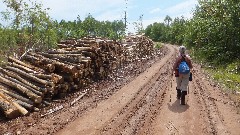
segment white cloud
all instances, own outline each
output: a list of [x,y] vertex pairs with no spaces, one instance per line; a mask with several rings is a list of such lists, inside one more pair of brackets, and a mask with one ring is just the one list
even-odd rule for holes
[[[166,14],[164,16],[152,17],[152,19],[144,19],[143,22],[143,27],[146,28],[147,26],[156,22],[164,22],[164,20],[166,16],[167,15],[168,15],[173,19],[177,17],[185,16],[183,17],[186,19],[188,19],[192,17],[193,16],[192,11],[194,9],[195,5],[199,4],[198,3],[197,0],[187,0],[187,1],[180,3],[174,6],[168,8],[164,10],[160,10]],[[155,9],[154,9],[149,13],[153,13],[158,10],[157,8]]]
[[187,1],[180,3],[174,6],[170,7],[166,9],[165,8],[166,13],[170,15],[174,15],[175,13],[175,15],[180,13],[185,14],[187,12],[191,12],[191,11],[193,8],[198,2],[197,0],[187,0]]
[[96,17],[96,20],[104,21],[108,20],[109,21],[120,20],[124,19],[123,18],[124,13],[118,10],[114,10],[116,11],[108,11],[104,12]]
[[[60,20],[58,19],[72,20],[76,19],[79,14],[82,20],[84,18],[90,13],[92,15],[94,15],[96,13],[100,14],[99,13],[103,12],[107,9],[114,9],[115,7],[119,7],[124,5],[124,1],[122,0],[113,0],[115,1],[109,0],[93,0],[95,1],[87,0],[67,0],[69,1],[63,0],[58,0],[56,3],[56,0],[48,0],[46,1],[42,0],[43,3],[44,1],[45,8],[49,7],[51,9],[50,12],[50,16],[54,17],[54,19]],[[105,14],[110,14],[108,13],[102,13]],[[105,16],[103,15],[102,15],[103,17]]]
[[148,13],[152,14],[157,13],[161,11],[160,8],[156,8],[152,10]]

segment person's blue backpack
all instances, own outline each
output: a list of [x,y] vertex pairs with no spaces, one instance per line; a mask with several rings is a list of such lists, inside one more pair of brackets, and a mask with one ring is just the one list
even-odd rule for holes
[[179,65],[178,70],[180,75],[181,74],[188,74],[190,71],[190,69],[186,61],[185,60],[184,56],[183,59]]

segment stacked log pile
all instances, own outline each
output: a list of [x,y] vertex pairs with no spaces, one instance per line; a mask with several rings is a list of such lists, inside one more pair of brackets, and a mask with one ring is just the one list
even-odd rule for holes
[[106,78],[112,71],[120,66],[122,66],[127,62],[148,57],[153,55],[153,42],[144,36],[132,36],[126,38],[123,43],[117,42],[112,40],[108,40],[100,38],[93,38],[89,37],[76,40],[72,39],[61,41],[58,45],[58,49],[53,49],[43,52],[28,52],[23,56],[21,60],[11,57],[8,58],[8,64],[4,67],[0,67],[0,108],[8,118],[14,118],[19,116],[28,114],[29,111],[37,110],[43,106],[49,104],[54,96],[62,97],[66,95],[69,91],[78,90],[90,84],[91,82]]
[[145,59],[150,59],[154,54],[153,41],[145,36],[141,35],[129,35],[131,36],[127,36],[123,41],[122,44],[124,47],[124,55],[126,58],[126,60],[124,61],[131,62],[138,60]]

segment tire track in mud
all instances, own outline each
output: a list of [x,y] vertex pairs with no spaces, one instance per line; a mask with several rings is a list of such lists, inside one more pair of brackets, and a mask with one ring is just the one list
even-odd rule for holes
[[[65,129],[56,134],[98,134],[98,132],[104,131],[102,125],[107,125],[110,120],[114,121],[114,119],[122,110],[132,101],[138,105],[130,104],[134,108],[150,108],[146,106],[152,106],[152,101],[150,97],[154,95],[159,96],[163,95],[162,99],[164,99],[164,90],[162,94],[158,92],[157,93],[153,91],[151,93],[152,86],[150,85],[154,85],[157,79],[160,78],[161,73],[165,76],[168,69],[170,68],[163,65],[168,62],[172,56],[173,58],[174,50],[172,47],[168,47],[170,52],[165,58],[154,64],[149,68],[141,74],[134,80],[122,88],[108,99],[98,105],[98,107],[88,112],[82,117],[78,118],[75,122],[71,123],[65,127]],[[139,123],[142,125],[145,121],[144,117],[145,117],[148,111],[144,109],[136,109],[136,115],[131,115],[131,113],[127,113],[126,117],[132,118],[133,121],[129,121],[132,125],[131,129],[124,130],[128,135],[130,131],[133,135],[139,128]],[[165,87],[168,85],[166,82],[162,82],[161,85],[157,85],[157,87],[161,86]],[[156,105],[159,103],[155,101]],[[143,95],[145,99],[142,99]],[[137,123],[134,122],[137,120]],[[158,71],[161,70],[161,72]],[[161,80],[163,79],[158,79]],[[149,115],[152,116],[154,115]],[[124,118],[123,121],[124,123]]]
[[198,101],[201,108],[201,114],[203,118],[205,121],[204,130],[203,130],[205,134],[222,134],[226,135],[233,134],[239,134],[239,128],[235,127],[240,124],[239,123],[240,118],[239,115],[237,117],[235,111],[232,111],[233,108],[236,109],[236,106],[233,105],[231,100],[226,96],[223,93],[223,92],[216,87],[215,84],[211,84],[209,80],[206,79],[206,76],[201,75],[204,73],[197,71],[193,83],[194,95]]
[[208,135],[217,134],[234,134],[238,135],[240,132],[240,118],[239,114],[236,114],[236,108],[231,104],[232,102],[229,98],[222,93],[221,89],[214,87],[198,65],[194,63],[195,71],[193,74],[193,80],[189,86],[189,92],[186,98],[186,105],[183,106],[179,104],[179,100],[175,99],[176,93],[175,88],[177,84],[172,84],[175,78],[170,75],[173,63],[176,56],[173,52],[178,52],[175,46],[167,45],[168,49],[170,50],[170,54],[169,54],[159,61],[157,63],[159,67],[154,64],[131,82],[123,87],[108,99],[101,103],[95,108],[83,115],[83,117],[78,118],[75,122],[71,123],[57,134],[85,134],[108,135],[133,135],[137,134],[142,135],[177,134],[184,134],[188,135],[195,134],[204,134]]
[[[203,133],[198,129],[202,129],[200,124],[198,123],[202,121],[196,122],[199,118],[198,108],[193,107],[197,105],[197,104],[191,92],[186,96],[186,105],[180,105],[180,101],[176,97],[176,84],[175,77],[171,76],[171,79],[168,85],[169,87],[167,88],[166,95],[160,110],[156,118],[152,120],[152,124],[148,127],[149,133],[146,133],[151,135],[168,134],[177,134],[175,135],[182,134],[190,135],[192,134],[196,134]],[[174,47],[176,56],[172,58],[172,59],[171,68],[178,53],[177,49],[173,46]]]
[[[151,67],[157,61],[159,61],[165,57],[169,51],[167,47],[163,47],[163,48],[156,50],[154,57],[148,59],[144,59],[140,61],[136,61],[132,63],[126,64],[122,67],[114,72],[109,78],[105,80],[101,80],[100,82],[96,82],[85,89],[73,92],[68,96],[66,98],[54,101],[51,106],[45,108],[39,112],[35,112],[28,116],[19,118],[8,122],[3,123],[0,117],[0,134],[15,134],[19,133],[24,134],[56,134],[60,130],[65,128],[69,124],[76,120],[78,117],[82,117],[84,115],[90,110],[97,107],[100,102],[106,100],[123,87],[127,84],[132,81],[143,72],[147,69]],[[54,107],[62,105],[65,107],[61,110],[60,110],[53,114],[49,115],[45,117],[41,117],[41,114],[44,114],[44,110],[47,110]],[[73,106],[70,105],[72,101],[80,95],[82,90],[90,90],[89,91],[86,96],[85,96],[77,103]]]
[[168,72],[172,65],[168,60],[167,64],[162,67],[155,76],[153,76],[151,80],[144,86],[141,89],[127,105],[112,119],[108,122],[106,122],[106,125],[103,125],[102,128],[99,133],[95,133],[97,134],[114,135],[119,134],[123,135],[136,134],[149,134],[149,126],[150,128],[152,122],[158,114],[161,108],[163,101],[164,100],[166,95],[166,90],[170,88],[168,87],[170,86],[168,82],[170,82],[171,78],[170,72]]
[[207,88],[200,77],[197,74],[195,77],[195,81],[193,81],[193,87],[195,96],[198,101],[201,108],[201,112],[202,116],[205,121],[206,124],[203,126],[205,126],[204,133],[207,134],[219,134],[219,132],[220,130],[220,133],[229,134],[224,128],[224,127],[222,124],[219,112],[214,101],[215,100],[211,98],[211,95]]
[[[202,71],[200,66],[194,63],[194,67],[197,69],[194,73],[194,80],[189,84],[190,92],[187,96],[187,105],[183,106],[179,105],[179,100],[175,100],[175,103],[168,102],[168,98],[170,93],[170,101],[173,96],[171,95],[176,95],[175,89],[176,85],[174,83],[174,88],[171,88],[171,91],[167,91],[163,104],[156,119],[151,120],[154,123],[148,134],[190,134],[223,134],[225,135],[230,134],[239,135],[240,118],[238,113],[236,116],[236,106],[231,105],[234,103],[227,97],[223,94],[221,90],[214,86]],[[166,104],[171,105],[166,108]]]

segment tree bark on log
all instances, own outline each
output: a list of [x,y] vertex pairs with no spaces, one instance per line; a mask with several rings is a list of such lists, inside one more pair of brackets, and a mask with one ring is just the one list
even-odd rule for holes
[[5,78],[17,84],[22,86],[36,94],[42,97],[43,97],[43,93],[34,89],[27,85],[13,78],[9,77],[5,75],[4,76]]
[[44,85],[45,86],[55,87],[53,86],[55,85],[51,82],[49,82],[45,80],[40,79],[36,77],[21,70],[16,68],[7,66],[6,69],[10,70],[23,76],[27,78],[32,79],[32,80]]
[[77,58],[77,56],[73,57],[68,56],[64,55],[65,56],[61,55],[63,56],[57,55],[56,55],[45,53],[39,53],[42,55],[48,58],[53,59],[57,59],[61,61],[66,61],[72,63],[79,63],[81,60],[82,56],[78,56]]
[[52,74],[52,80],[55,84],[59,83],[63,83],[64,81],[63,77],[57,74]]
[[0,67],[0,71],[9,76],[10,77],[14,78],[28,86],[29,86],[34,89],[35,89],[40,92],[46,93],[47,91],[47,89],[45,88],[41,88],[29,82],[29,81],[22,78],[13,72],[12,71],[8,71]]
[[23,66],[27,67],[31,69],[34,69],[34,67],[23,62],[19,60],[12,57],[8,57],[8,61],[13,62],[14,62]]
[[47,80],[51,80],[54,84],[61,83],[64,81],[61,75],[60,77],[58,74],[53,73],[49,75],[40,73],[36,74],[31,74],[41,79]]
[[3,93],[0,92],[0,96],[8,102],[18,109],[21,114],[24,115],[28,114],[28,112],[25,108],[18,104],[19,103],[14,102],[12,98],[8,96],[3,94]]
[[43,61],[41,60],[43,59],[40,59],[34,56],[30,55],[26,55],[22,58],[25,60],[36,66],[37,66],[51,73],[54,72],[55,68],[55,67],[52,63],[51,61],[51,63]]
[[8,62],[12,62],[13,64],[13,62],[17,64],[21,65],[28,68],[38,72],[44,72],[44,70],[38,67],[25,63],[17,59],[12,57],[8,57]]
[[12,119],[17,117],[21,115],[20,114],[19,110],[5,99],[1,96],[1,93],[0,96],[0,110],[2,110],[7,118],[8,118]]
[[43,98],[39,96],[34,93],[26,88],[20,85],[6,79],[0,75],[0,82],[1,82],[16,89],[22,93],[26,95],[30,98],[36,103],[41,103],[42,99]]
[[25,102],[24,102],[20,100],[18,100],[14,101],[23,107],[29,110],[33,110],[34,108],[34,106]]
[[8,62],[8,65],[22,70],[29,73],[33,73],[37,72],[27,67],[25,67],[21,65],[17,64],[14,62],[12,63]]
[[47,64],[52,64],[54,65],[56,70],[58,71],[56,72],[67,72],[77,76],[77,68],[75,66],[71,65],[65,64],[56,60],[54,60],[50,59],[38,54],[34,53],[28,53],[31,55],[26,55],[26,57],[35,57],[35,59],[37,59],[42,65]]
[[4,88],[0,88],[0,92],[5,93],[11,97],[15,99],[26,103],[32,105],[34,104],[31,100],[19,95],[19,94],[14,93],[6,89],[6,91]]
[[84,51],[94,51],[88,47],[87,48],[75,50],[71,49],[67,50],[68,49],[63,49],[51,50],[46,53],[53,54],[80,54]]

